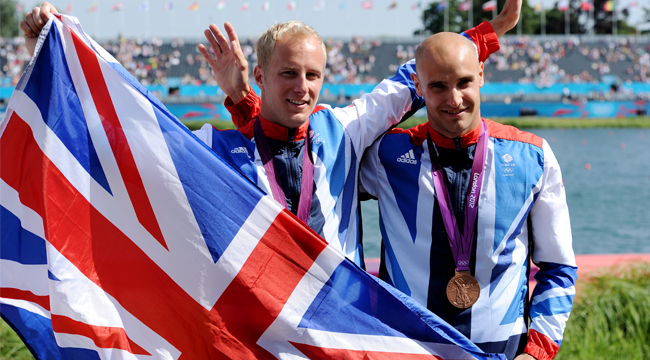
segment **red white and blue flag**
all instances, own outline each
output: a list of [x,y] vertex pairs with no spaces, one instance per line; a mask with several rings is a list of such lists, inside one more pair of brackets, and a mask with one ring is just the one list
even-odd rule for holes
[[496,359],[502,356],[484,354],[469,340],[414,301],[359,269],[205,146],[101,47],[84,33],[75,17],[57,15],[43,30],[35,56],[17,86],[0,127],[0,312],[38,359],[205,359],[238,358]]

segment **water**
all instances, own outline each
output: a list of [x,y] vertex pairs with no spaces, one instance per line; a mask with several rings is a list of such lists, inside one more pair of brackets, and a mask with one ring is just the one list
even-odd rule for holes
[[[650,253],[650,129],[537,129],[530,131],[548,141],[560,164],[566,189],[572,228],[574,250],[576,254],[643,253]],[[365,257],[379,257],[381,236],[379,230],[377,205],[376,201],[367,201],[362,204]]]

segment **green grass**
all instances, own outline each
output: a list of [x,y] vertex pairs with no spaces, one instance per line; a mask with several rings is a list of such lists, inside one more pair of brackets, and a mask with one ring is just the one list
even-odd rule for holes
[[229,129],[236,129],[235,125],[230,121],[218,120],[212,120],[210,121],[183,121],[183,125],[184,123],[191,131],[196,130],[202,127],[204,123],[209,123],[217,128],[222,130]]
[[0,319],[0,360],[21,360],[34,359],[34,358],[24,345],[22,341],[8,324],[2,319]]
[[[514,126],[521,129],[540,128],[650,128],[650,116],[643,116],[641,117],[611,118],[563,118],[529,117],[499,118],[490,118],[493,120],[505,124]],[[195,130],[199,128],[206,122],[211,124],[220,129],[233,129],[236,127],[230,121],[216,120],[210,121],[185,121],[184,123],[191,130]],[[410,128],[428,120],[424,117],[413,117],[400,124],[400,128]]]
[[630,360],[644,360],[650,358],[650,263],[633,265],[604,273],[596,277],[579,281],[577,297],[564,334],[564,340],[556,360],[580,359],[601,360],[621,359]]
[[[614,118],[560,118],[536,117],[491,118],[491,120],[501,123],[514,126],[521,129],[532,128],[650,128],[650,116],[644,116],[640,117]],[[399,126],[403,128],[409,128],[426,121],[426,117],[410,118]]]
[[[614,359],[637,360],[647,360],[650,354],[650,263],[642,263],[603,272],[599,275],[579,280],[577,285],[578,293],[564,336],[564,340],[556,360],[610,360]],[[4,321],[0,321],[0,360],[33,359],[20,340]]]

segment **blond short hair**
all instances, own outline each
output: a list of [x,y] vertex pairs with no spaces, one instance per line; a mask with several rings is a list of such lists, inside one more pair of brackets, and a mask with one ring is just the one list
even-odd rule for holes
[[256,47],[258,65],[265,72],[270,64],[276,42],[282,39],[285,35],[307,37],[312,37],[318,40],[322,46],[324,58],[324,64],[326,61],[326,48],[319,34],[311,27],[300,21],[290,21],[282,23],[276,24],[265,31],[258,39]]

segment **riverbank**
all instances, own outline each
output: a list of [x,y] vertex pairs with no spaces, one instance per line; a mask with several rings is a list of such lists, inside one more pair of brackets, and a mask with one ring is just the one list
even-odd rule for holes
[[[650,128],[650,116],[640,116],[638,117],[612,118],[577,118],[555,117],[518,117],[492,118],[491,120],[501,123],[514,126],[521,129],[564,128],[562,129],[581,128]],[[234,124],[228,120],[201,120],[197,121],[182,121],[189,129],[194,130],[200,128],[204,123],[209,123],[217,128],[222,130],[235,128]],[[402,128],[409,128],[422,123],[428,120],[424,117],[415,117],[407,120],[399,126]]]
[[[650,128],[650,116],[639,116],[637,117],[611,118],[578,118],[556,117],[517,117],[491,118],[491,120],[501,123],[514,126],[521,129],[559,128],[569,129],[576,128]],[[410,128],[427,120],[423,117],[417,117],[406,120],[400,127],[403,128]]]

